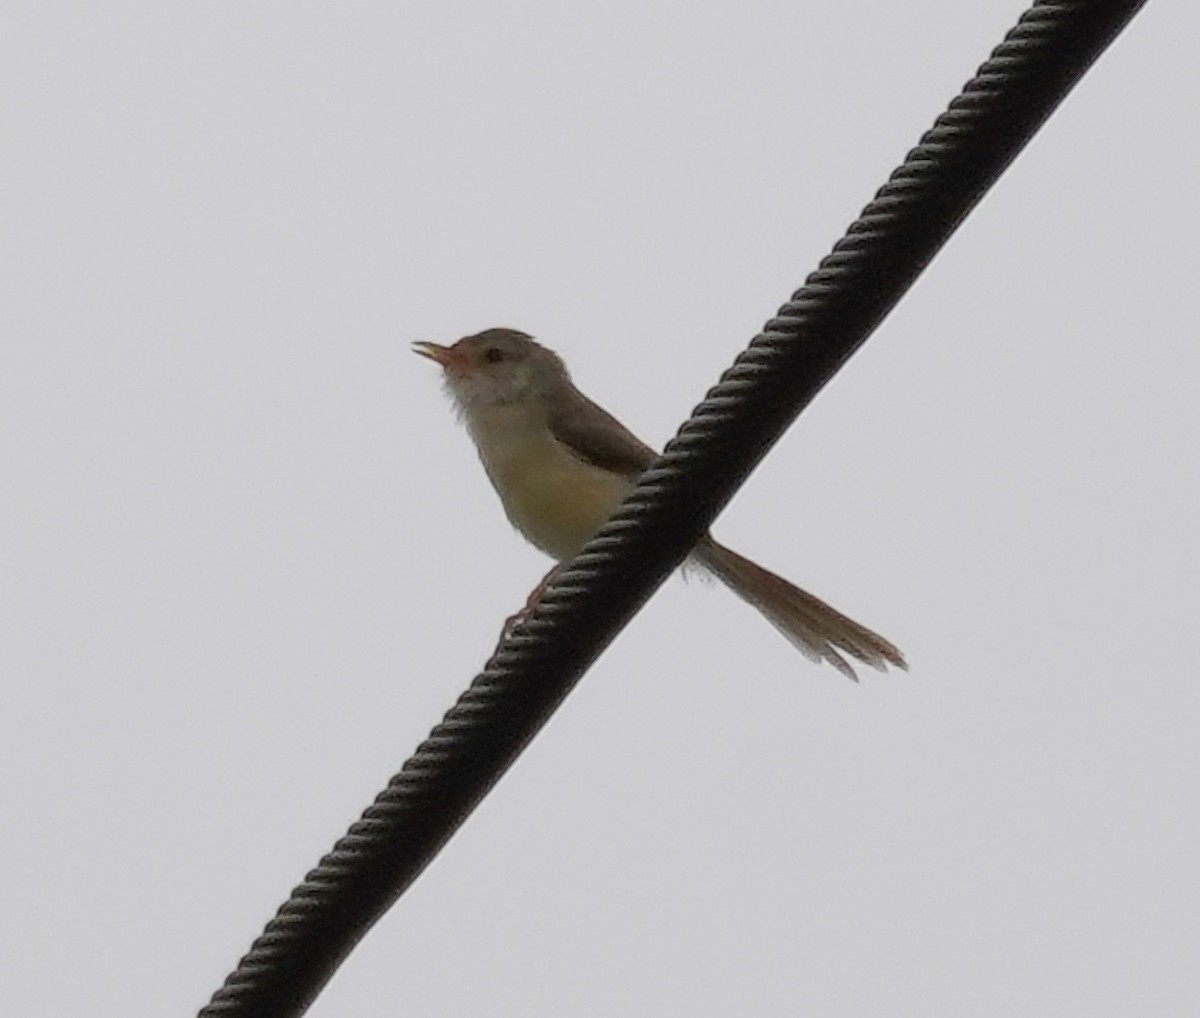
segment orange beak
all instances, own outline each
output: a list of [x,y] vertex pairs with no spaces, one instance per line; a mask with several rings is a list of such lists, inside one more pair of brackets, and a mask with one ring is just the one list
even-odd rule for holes
[[461,374],[467,368],[467,360],[463,356],[461,351],[456,351],[455,347],[445,347],[440,343],[428,343],[423,341],[418,343],[413,343],[413,352],[434,361],[441,365],[445,371],[453,371]]
[[420,341],[412,344],[413,350],[417,354],[432,360],[436,362],[444,368],[448,367],[456,358],[452,348],[431,342]]

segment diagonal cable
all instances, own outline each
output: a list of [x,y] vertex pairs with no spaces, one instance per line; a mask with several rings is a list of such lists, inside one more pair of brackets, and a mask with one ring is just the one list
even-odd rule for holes
[[885,317],[975,204],[1145,0],[1043,0],[1030,8],[913,150],[826,258],[721,378],[613,518],[547,588],[529,618],[505,637],[484,670],[368,809],[295,890],[201,1013],[202,1018],[282,1018],[303,1013],[354,946],[431,860],[558,706],[586,669],[675,567],[794,418]]

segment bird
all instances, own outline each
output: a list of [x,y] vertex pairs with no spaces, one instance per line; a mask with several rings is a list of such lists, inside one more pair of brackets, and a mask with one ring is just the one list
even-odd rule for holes
[[[413,351],[441,365],[445,389],[473,441],[485,471],[512,525],[531,543],[560,564],[572,558],[614,512],[658,454],[575,386],[561,357],[524,332],[509,328],[490,328],[447,345],[424,341],[413,343]],[[813,661],[827,663],[852,680],[858,681],[851,660],[885,672],[889,665],[906,671],[906,659],[895,645],[775,573],[717,542],[706,533],[690,552],[688,564],[712,575],[764,616],[798,650]]]

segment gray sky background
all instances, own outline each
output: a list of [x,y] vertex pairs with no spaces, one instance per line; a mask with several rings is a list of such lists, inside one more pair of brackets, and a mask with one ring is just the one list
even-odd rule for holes
[[[530,3],[6,4],[0,42],[3,88],[2,635],[0,1005],[8,1015],[180,1015],[201,1007],[277,906],[448,708],[548,563],[511,532],[435,377],[407,348],[501,323],[526,328],[565,355],[581,387],[657,446],[823,254],[1022,9],[1012,2]],[[640,615],[450,846],[347,962],[311,1014],[987,1016],[1189,1014],[1200,1004],[1197,768],[1200,469],[1197,321],[1195,4],[1155,3],[1133,22],[870,342],[787,436],[718,523],[717,534],[897,641],[913,671],[852,684],[807,662],[725,590],[672,580]]]

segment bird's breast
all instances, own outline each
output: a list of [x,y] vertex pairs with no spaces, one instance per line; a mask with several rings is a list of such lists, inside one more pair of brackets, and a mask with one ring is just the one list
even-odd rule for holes
[[487,473],[502,502],[509,520],[530,542],[559,561],[570,558],[609,517],[632,488],[630,480],[582,461],[554,437],[545,422],[517,408],[488,407],[485,417],[473,416],[466,421]]

